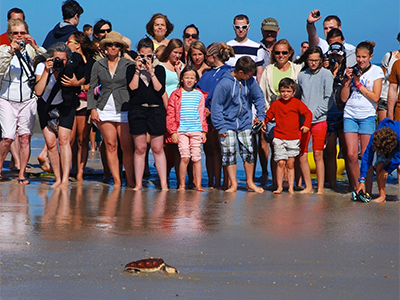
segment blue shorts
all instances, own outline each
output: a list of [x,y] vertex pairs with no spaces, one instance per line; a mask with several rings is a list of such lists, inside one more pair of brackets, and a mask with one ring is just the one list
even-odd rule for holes
[[344,118],[344,133],[356,133],[366,135],[371,135],[374,133],[375,129],[375,116],[371,116],[364,119],[362,119]]

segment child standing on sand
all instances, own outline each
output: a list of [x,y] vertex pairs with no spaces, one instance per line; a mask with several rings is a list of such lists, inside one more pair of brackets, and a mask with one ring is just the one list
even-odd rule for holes
[[225,72],[216,86],[214,92],[211,107],[211,119],[214,126],[218,131],[221,146],[222,158],[222,165],[226,167],[230,183],[230,187],[225,192],[234,192],[237,190],[236,165],[236,143],[238,140],[240,154],[244,163],[244,167],[246,175],[246,188],[261,193],[265,190],[256,186],[253,180],[254,166],[255,161],[253,148],[252,123],[253,119],[252,110],[252,104],[256,108],[258,120],[265,120],[265,112],[264,108],[265,102],[263,93],[253,76],[257,66],[249,56],[243,56],[236,62],[235,69],[231,72]]
[[171,135],[172,142],[178,145],[181,158],[179,168],[179,190],[185,190],[185,181],[188,163],[191,157],[193,163],[193,173],[195,188],[199,191],[204,191],[201,186],[202,173],[201,162],[201,144],[206,141],[206,135],[208,128],[205,111],[205,100],[208,94],[194,87],[199,80],[199,76],[196,70],[193,66],[187,66],[182,71],[180,77],[180,86],[177,90],[173,91],[168,101],[167,114],[167,130]]
[[[276,173],[277,181],[277,189],[272,193],[279,194],[283,191],[283,180],[285,165],[287,168],[287,173],[289,188],[289,193],[294,194],[294,166],[295,158],[300,152],[299,128],[302,133],[307,133],[311,127],[312,113],[302,101],[293,97],[295,93],[295,82],[289,78],[283,78],[279,83],[279,88],[280,98],[273,102],[267,112],[265,123],[269,122],[275,119],[276,125],[274,132],[274,137],[272,141],[274,148],[274,159],[277,164],[277,169]],[[305,119],[303,126],[300,129],[300,123],[299,118],[301,114]],[[265,126],[263,130],[265,133]]]

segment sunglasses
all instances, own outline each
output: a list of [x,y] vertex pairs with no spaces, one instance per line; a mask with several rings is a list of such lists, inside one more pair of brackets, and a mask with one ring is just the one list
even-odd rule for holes
[[101,29],[100,28],[99,33],[107,33],[111,32],[111,29]]
[[183,36],[183,38],[187,38],[185,39],[192,37],[194,39],[198,39],[199,38],[198,34],[193,34],[185,33]]
[[79,42],[73,40],[69,40],[65,43],[68,45],[71,43],[75,44],[79,44]]
[[275,56],[276,55],[280,55],[280,54],[284,55],[288,55],[290,53],[287,51],[274,51]]
[[148,59],[154,58],[153,57],[153,55],[149,54],[148,55],[140,54],[139,56],[143,59],[147,58]]
[[321,59],[311,60],[313,59],[307,59],[307,62],[312,63],[320,63],[321,61]]
[[241,30],[239,29],[246,30],[249,28],[250,24],[247,25],[242,25],[244,26],[237,25],[233,25],[234,29],[237,30]]
[[15,35],[24,35],[27,33],[24,31],[13,31],[12,34]]
[[117,48],[121,48],[123,46],[119,43],[106,43],[106,47],[112,48],[113,46]]

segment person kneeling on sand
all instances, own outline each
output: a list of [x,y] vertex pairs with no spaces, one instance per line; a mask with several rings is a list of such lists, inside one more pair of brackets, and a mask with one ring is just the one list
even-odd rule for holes
[[234,192],[237,190],[236,165],[236,141],[238,141],[240,154],[244,163],[244,167],[246,175],[246,188],[261,193],[265,190],[256,186],[253,180],[254,166],[255,159],[254,156],[252,129],[252,104],[256,108],[258,120],[265,120],[265,114],[264,106],[265,102],[263,93],[253,76],[256,69],[256,65],[250,57],[244,56],[239,59],[236,63],[235,68],[232,72],[225,72],[216,86],[214,92],[211,110],[211,119],[214,127],[218,130],[222,154],[222,165],[227,167],[227,171],[230,183],[230,187],[225,192]]
[[[359,184],[357,189],[357,193],[362,190],[364,193],[366,189],[365,180],[366,176],[369,169],[372,165],[374,154],[376,151],[377,155],[376,161],[374,166],[376,174],[379,193],[379,197],[370,202],[382,203],[386,201],[385,187],[387,176],[400,165],[400,121],[394,121],[386,118],[378,125],[377,129],[371,137],[368,145],[362,157],[362,161],[360,169],[360,173]],[[371,194],[372,186],[372,181],[367,187],[367,192]]]

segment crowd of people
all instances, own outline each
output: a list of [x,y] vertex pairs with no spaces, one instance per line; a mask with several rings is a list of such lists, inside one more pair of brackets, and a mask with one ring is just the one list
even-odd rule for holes
[[[398,168],[400,161],[400,97],[398,92],[400,81],[400,51],[389,51],[382,60],[382,68],[371,64],[375,43],[363,40],[356,47],[345,42],[339,17],[331,15],[323,19],[324,38],[319,38],[315,24],[321,19],[319,10],[312,10],[307,19],[308,42],[301,43],[301,54],[295,58],[293,48],[287,39],[278,39],[279,27],[277,20],[270,17],[261,22],[262,39],[259,43],[249,39],[250,21],[246,15],[236,15],[233,20],[234,39],[227,42],[214,42],[207,47],[200,41],[199,30],[194,24],[186,25],[181,39],[167,38],[174,30],[174,26],[165,14],[155,13],[145,27],[149,36],[138,41],[136,51],[131,49],[131,41],[113,29],[110,21],[101,19],[93,25],[85,24],[81,32],[77,28],[84,10],[76,0],[66,0],[62,6],[63,20],[48,33],[41,47],[30,35],[23,10],[15,7],[7,13],[8,31],[0,36],[0,123],[1,127],[0,160],[1,169],[8,152],[12,153],[13,167],[18,168],[18,184],[29,184],[25,173],[30,154],[30,141],[37,116],[46,143],[38,159],[43,169],[55,173],[54,188],[69,186],[70,175],[83,182],[92,132],[100,132],[102,137],[101,151],[105,180],[119,188],[122,184],[122,165],[125,170],[126,186],[141,191],[143,177],[148,167],[148,153],[151,148],[162,190],[169,190],[168,175],[174,167],[179,190],[185,190],[187,173],[188,185],[199,191],[204,191],[202,184],[201,149],[203,143],[209,187],[234,192],[238,189],[236,170],[238,145],[246,176],[246,189],[261,193],[265,191],[254,180],[255,167],[258,156],[262,171],[261,181],[264,186],[268,177],[268,156],[270,160],[273,193],[280,194],[284,189],[284,178],[288,183],[288,192],[313,193],[308,152],[310,138],[316,167],[317,193],[324,194],[324,187],[336,188],[337,139],[346,166],[349,188],[357,193],[366,192],[371,193],[374,169],[376,173],[379,192],[376,202],[385,202],[385,183],[387,175]],[[362,158],[361,169],[359,163],[359,151]],[[373,164],[374,151],[378,157]]]

